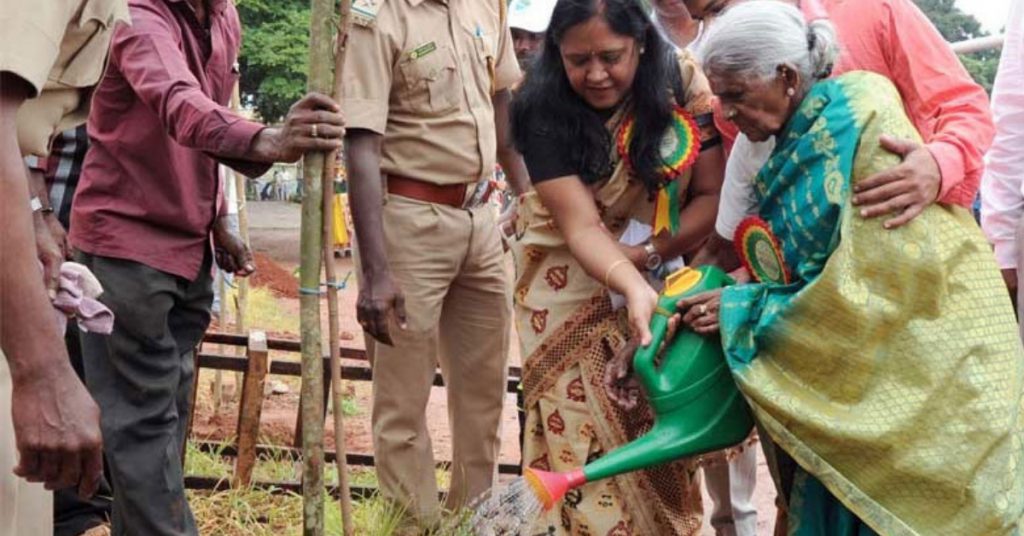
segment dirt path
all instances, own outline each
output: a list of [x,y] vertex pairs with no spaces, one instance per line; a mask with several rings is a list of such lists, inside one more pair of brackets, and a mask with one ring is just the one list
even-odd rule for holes
[[[297,282],[293,275],[299,263],[299,241],[300,205],[277,202],[253,202],[249,205],[251,243],[257,258],[257,269],[260,274],[254,277],[254,284],[271,288],[278,297],[277,303],[284,315],[298,315]],[[292,444],[297,411],[299,386],[297,379],[289,379],[284,382],[291,389],[288,393],[268,396],[265,402],[261,427],[265,440],[281,444]],[[370,385],[365,382],[353,382],[350,386],[359,413],[346,419],[347,445],[350,453],[372,453],[372,439],[370,427]],[[219,415],[214,415],[205,387],[201,387],[194,432],[200,436],[227,439],[234,429],[237,406],[230,404],[222,407]],[[427,414],[435,455],[439,459],[451,459],[451,445],[444,389],[434,388],[431,393]],[[774,492],[764,460],[759,457],[758,478],[754,501],[759,513],[758,534],[770,535],[775,512],[773,503]],[[351,337],[342,344],[363,348],[362,333],[355,319],[356,283],[353,274],[347,287],[339,292],[340,321],[343,338]],[[508,395],[502,422],[502,445],[500,460],[504,463],[519,463],[518,430],[514,396]],[[337,270],[340,277],[354,269],[350,258],[338,259]],[[509,362],[518,366],[520,359],[518,347],[514,343]],[[296,355],[273,353],[271,359],[297,359]],[[328,418],[328,446],[332,449],[331,422]],[[703,534],[714,534],[706,520]],[[203,382],[208,382],[209,372],[204,372]],[[252,326],[275,331],[271,326]],[[326,304],[321,308],[326,319]],[[705,505],[711,504],[705,493]]]

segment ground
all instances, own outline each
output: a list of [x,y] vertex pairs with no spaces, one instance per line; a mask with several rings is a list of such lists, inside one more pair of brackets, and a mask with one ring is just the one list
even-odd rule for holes
[[[249,206],[251,243],[257,259],[257,273],[252,279],[247,327],[267,330],[274,337],[298,339],[298,304],[296,272],[299,260],[299,241],[300,205],[282,202],[250,202]],[[238,495],[196,495],[192,501],[201,525],[224,531],[224,526],[210,523],[221,522],[226,510],[230,512],[232,534],[280,534],[280,530],[290,531],[269,515],[242,508],[245,503],[262,500],[265,508],[287,518],[300,515],[293,504],[285,504],[255,492]],[[220,405],[212,395],[216,375],[211,371],[202,371],[192,438],[230,440],[235,428],[237,411],[234,374],[224,373],[221,379],[222,393]],[[268,395],[264,402],[261,430],[263,442],[284,445],[292,445],[297,412],[299,385],[297,378],[271,377],[286,393]],[[370,425],[370,385],[365,382],[348,382],[345,386],[349,396],[345,403],[347,446],[349,453],[372,453]],[[428,409],[428,421],[436,458],[450,460],[451,448],[444,389],[433,388]],[[353,274],[339,294],[341,333],[344,345],[363,347],[362,333],[355,320],[356,282]],[[755,504],[759,513],[758,534],[771,534],[774,518],[774,492],[764,459],[759,459]],[[508,396],[502,426],[501,462],[519,463],[518,432],[514,397]],[[289,464],[273,464],[267,461],[257,468],[257,477],[266,474],[281,480],[297,480],[296,468]],[[230,465],[190,451],[190,467],[193,471],[230,472]],[[337,273],[342,280],[353,268],[351,258],[337,259]],[[364,471],[354,476],[357,483],[373,484],[373,475]],[[333,448],[333,425],[329,417],[326,432],[328,448]],[[229,329],[234,323],[230,305],[227,316],[219,327]],[[519,349],[513,344],[509,364],[519,365]],[[297,355],[272,352],[271,359],[297,359]],[[714,534],[706,519],[703,534]],[[231,349],[206,348],[220,354]],[[323,315],[326,320],[326,305],[322,305]],[[328,510],[338,510],[332,503]],[[705,494],[705,505],[711,503]]]

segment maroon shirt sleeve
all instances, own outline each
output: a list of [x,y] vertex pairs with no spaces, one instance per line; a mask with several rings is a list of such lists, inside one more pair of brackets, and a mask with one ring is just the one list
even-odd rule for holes
[[249,176],[259,175],[269,169],[269,164],[246,161],[245,157],[254,137],[266,126],[246,119],[209,98],[202,90],[200,84],[191,71],[179,47],[177,32],[170,22],[145,6],[138,6],[132,13],[132,26],[122,25],[113,39],[111,57],[118,65],[122,74],[142,102],[155,113],[167,133],[179,144],[202,151]]

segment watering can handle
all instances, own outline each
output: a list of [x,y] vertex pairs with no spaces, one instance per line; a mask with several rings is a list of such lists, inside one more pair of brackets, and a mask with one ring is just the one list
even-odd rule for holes
[[650,328],[652,335],[652,342],[646,347],[639,347],[634,356],[633,365],[636,373],[644,385],[655,385],[654,381],[657,374],[655,360],[659,349],[664,341],[668,327],[668,321],[674,313],[675,303],[678,297],[662,296],[655,311],[650,324]]
[[669,320],[675,313],[678,300],[688,295],[725,286],[733,283],[732,279],[719,269],[711,266],[707,266],[696,269],[684,268],[666,278],[666,288],[659,298],[657,307],[651,321],[652,342],[649,346],[638,348],[634,356],[634,369],[641,382],[648,387],[658,385],[657,379],[658,373],[655,362],[659,350],[665,339]]

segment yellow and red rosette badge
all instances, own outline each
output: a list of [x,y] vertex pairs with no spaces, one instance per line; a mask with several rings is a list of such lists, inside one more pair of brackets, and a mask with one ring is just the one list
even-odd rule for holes
[[[658,191],[652,225],[654,234],[658,235],[663,229],[673,234],[679,229],[679,186],[676,180],[682,173],[694,164],[701,150],[701,143],[697,124],[693,116],[680,106],[674,105],[672,113],[672,122],[663,137],[659,149],[662,163],[658,170],[665,185]],[[621,159],[630,167],[629,150],[635,132],[635,119],[631,114],[625,120],[619,130],[616,139],[616,149]]]
[[[695,163],[701,149],[701,144],[698,126],[692,115],[680,106],[674,104],[672,112],[672,122],[663,136],[659,151],[662,161],[659,171],[666,182],[676,178]],[[635,131],[635,118],[631,113],[621,125],[616,136],[616,148],[619,155],[630,168],[629,150]]]
[[785,262],[778,240],[772,232],[769,224],[761,218],[756,216],[749,216],[739,225],[734,238],[734,245],[743,264],[750,274],[759,282],[783,285],[790,283],[790,274]]

